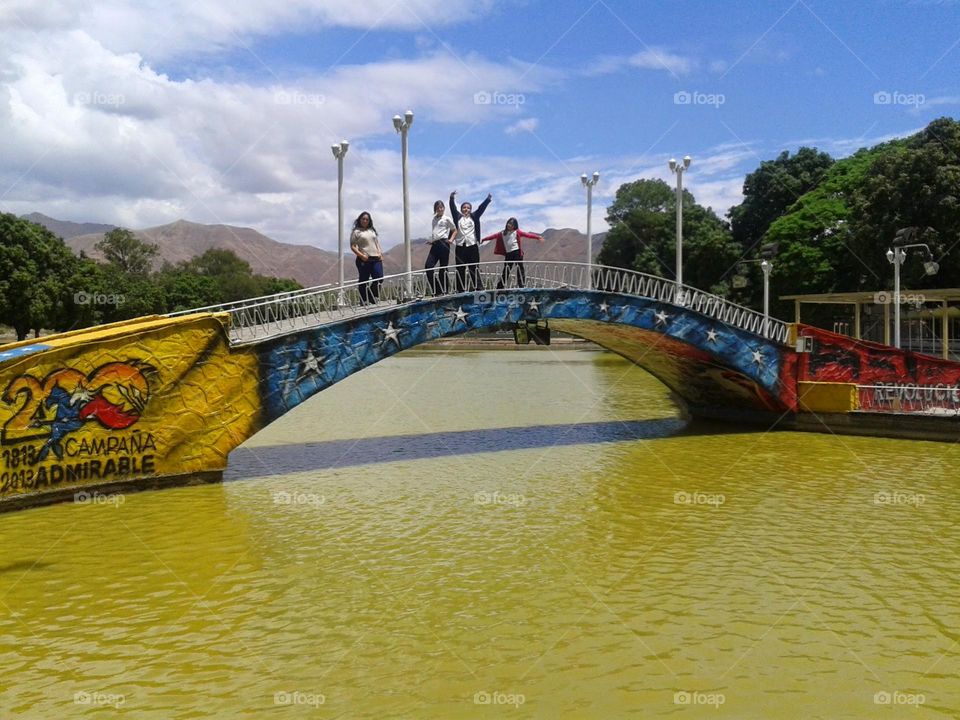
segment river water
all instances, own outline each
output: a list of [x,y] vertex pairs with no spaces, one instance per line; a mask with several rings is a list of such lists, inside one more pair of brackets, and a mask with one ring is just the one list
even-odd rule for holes
[[765,433],[728,426],[686,427],[665,388],[645,372],[610,354],[584,350],[434,351],[406,352],[355,375],[280,419],[233,454],[225,484],[112,497],[96,505],[62,505],[0,516],[0,717],[66,718],[101,712],[140,718],[271,717],[815,718],[952,717],[960,716],[960,529],[957,445],[792,433]]

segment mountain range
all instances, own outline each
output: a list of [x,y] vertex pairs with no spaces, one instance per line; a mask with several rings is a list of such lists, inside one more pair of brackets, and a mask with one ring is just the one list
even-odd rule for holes
[[[178,220],[169,224],[132,231],[138,238],[159,247],[160,262],[176,263],[190,259],[212,248],[227,249],[248,262],[255,273],[268,276],[292,278],[306,287],[337,282],[337,253],[320,249],[311,245],[301,245],[278,242],[251,228],[217,224],[210,225]],[[584,262],[586,258],[586,235],[574,229],[550,229],[543,230],[544,242],[528,241],[524,244],[525,259],[531,261],[544,260]],[[42,225],[61,238],[77,253],[84,252],[91,257],[100,258],[94,246],[108,232],[116,227],[108,224],[80,223],[55,219],[39,213],[31,213],[23,218]],[[404,247],[402,243],[385,250],[384,269],[387,275],[403,271],[405,264]],[[413,239],[412,244],[412,264],[415,269],[423,266],[428,250],[424,239]],[[345,257],[345,277],[349,280],[356,276],[352,252]],[[481,253],[481,261],[500,261],[486,244]],[[595,234],[593,244],[594,258],[599,253],[605,234]]]

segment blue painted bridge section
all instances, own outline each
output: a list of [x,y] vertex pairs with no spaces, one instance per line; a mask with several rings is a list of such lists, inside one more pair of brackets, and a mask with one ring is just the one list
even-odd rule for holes
[[507,326],[523,321],[547,320],[551,329],[588,339],[635,362],[665,383],[696,414],[698,408],[721,406],[745,410],[784,411],[793,405],[795,394],[789,369],[793,353],[789,348],[697,310],[656,299],[595,290],[538,288],[453,295],[386,306],[363,315],[334,321],[257,342],[265,422],[271,422],[325,388],[391,355],[433,340],[459,335],[468,331]]

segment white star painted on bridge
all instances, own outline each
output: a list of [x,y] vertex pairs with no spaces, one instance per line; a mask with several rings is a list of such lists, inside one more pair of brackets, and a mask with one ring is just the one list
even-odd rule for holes
[[462,306],[459,306],[455,313],[454,326],[458,322],[463,322],[466,324],[467,313],[462,310]]
[[665,325],[669,317],[663,310],[658,311],[660,312],[655,313],[656,323],[658,325]]
[[763,366],[763,358],[762,354],[760,350],[752,351],[753,361],[759,365]]
[[707,342],[717,343],[717,333],[715,330],[711,329],[707,331]]
[[396,343],[399,348],[400,345],[398,337],[400,330],[394,327],[391,319],[386,328],[380,329],[384,334],[384,342],[392,340]]
[[322,356],[320,357],[313,353],[312,353],[303,360],[303,368],[300,377],[304,378],[311,373],[318,375],[320,375],[322,371]]
[[608,313],[609,309],[609,305],[604,301],[599,306],[600,311],[603,313]]
[[539,303],[536,299],[532,299],[528,304],[530,309],[533,310],[537,311],[539,314]]

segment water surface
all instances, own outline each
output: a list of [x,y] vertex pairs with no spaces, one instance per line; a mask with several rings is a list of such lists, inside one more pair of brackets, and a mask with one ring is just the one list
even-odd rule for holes
[[807,718],[954,717],[960,714],[957,445],[792,433],[767,433],[727,426],[687,429],[664,386],[622,359],[596,351],[408,352],[363,371],[288,414],[234,453],[224,485],[132,494],[96,505],[62,505],[0,516],[0,717],[76,718],[97,711],[147,718],[262,717],[610,717]]

